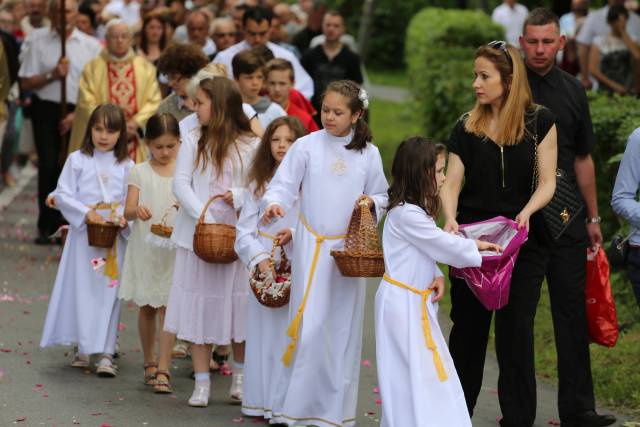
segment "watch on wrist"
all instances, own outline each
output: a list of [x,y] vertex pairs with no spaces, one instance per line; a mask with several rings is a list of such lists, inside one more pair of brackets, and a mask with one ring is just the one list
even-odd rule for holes
[[599,216],[595,217],[586,218],[585,221],[586,224],[590,224],[597,223],[597,224],[601,223],[601,217]]

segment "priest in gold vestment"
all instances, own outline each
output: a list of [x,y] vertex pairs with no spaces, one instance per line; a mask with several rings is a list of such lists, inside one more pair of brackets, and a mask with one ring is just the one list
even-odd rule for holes
[[156,68],[144,58],[136,54],[132,49],[132,35],[127,24],[119,20],[112,20],[107,25],[107,46],[100,55],[85,66],[80,79],[79,90],[69,147],[69,152],[79,149],[85,134],[89,117],[97,105],[105,103],[114,103],[123,108],[126,118],[130,157],[138,163],[147,160],[148,155],[146,147],[140,137],[147,121],[156,111],[161,101],[161,95],[157,81]]

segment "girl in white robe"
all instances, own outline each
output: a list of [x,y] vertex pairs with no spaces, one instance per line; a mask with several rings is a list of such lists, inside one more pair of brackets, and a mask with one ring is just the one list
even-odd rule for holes
[[[118,260],[110,258],[108,249],[89,246],[86,221],[95,221],[109,219],[110,210],[97,210],[92,207],[99,203],[111,204],[116,207],[121,226],[127,226],[122,215],[125,199],[128,174],[133,162],[128,158],[126,139],[126,124],[123,111],[113,104],[105,104],[97,107],[91,115],[82,147],[70,155],[66,161],[55,191],[48,198],[48,204],[59,209],[70,225],[48,309],[40,347],[77,344],[72,366],[85,368],[89,366],[89,354],[102,354],[96,372],[102,376],[113,376],[117,373],[111,359],[115,349],[120,306],[117,296],[117,277],[112,269],[107,269],[115,260],[119,271],[125,251],[125,240],[119,232],[115,247]],[[105,267],[99,268],[106,258]]]
[[243,267],[239,262],[220,264],[206,263],[193,252],[193,238],[196,224],[210,197],[223,194],[223,198],[212,202],[204,215],[207,223],[223,223],[235,226],[246,188],[247,173],[259,141],[252,132],[249,121],[242,111],[241,97],[233,82],[222,77],[200,81],[195,98],[196,112],[202,127],[180,132],[182,141],[176,162],[173,191],[180,205],[171,238],[177,245],[173,282],[166,311],[164,330],[176,334],[178,338],[192,342],[191,350],[196,382],[188,405],[202,407],[208,406],[210,390],[209,363],[213,344],[232,344],[234,351],[234,363],[230,398],[236,401],[241,400],[243,372],[246,310],[249,288],[247,280],[237,281],[237,269]]
[[356,201],[366,199],[379,218],[386,203],[387,183],[378,149],[369,142],[371,136],[362,116],[368,103],[365,93],[353,81],[335,81],[328,86],[322,105],[322,121],[325,129],[299,139],[287,154],[269,185],[261,203],[265,221],[284,216],[299,198],[301,219],[296,226],[292,267],[292,288],[289,309],[289,324],[282,360],[286,367],[278,388],[282,387],[282,404],[274,412],[271,422],[292,425],[339,426],[355,424],[361,353],[365,292],[364,279],[342,277],[330,253],[332,249],[341,250],[344,246],[344,238]]
[[[237,228],[235,249],[251,276],[257,267],[261,273],[268,271],[270,253],[275,240],[284,248],[289,257],[293,256],[291,245],[287,245],[292,235],[292,228],[298,220],[298,208],[297,203],[278,221],[265,226],[260,223],[259,212],[260,201],[266,186],[294,141],[306,134],[303,126],[297,118],[289,116],[275,119],[265,132],[249,175],[250,184],[243,205]],[[277,405],[276,386],[284,366],[280,361],[282,350],[286,345],[286,330],[288,318],[288,305],[277,308],[264,307],[255,297],[250,296],[248,304],[247,337],[245,360],[245,379],[243,387],[242,413],[246,415],[271,418],[274,409]],[[276,259],[280,259],[280,254],[276,253]]]
[[481,266],[480,250],[501,250],[497,245],[469,239],[442,231],[434,221],[439,205],[438,190],[444,181],[445,154],[443,146],[416,136],[405,141],[399,146],[392,168],[393,182],[389,189],[389,209],[383,232],[383,248],[386,273],[377,291],[375,305],[376,350],[379,385],[382,403],[381,427],[472,427],[462,388],[438,322],[437,301],[444,295],[444,279],[435,262],[441,262],[458,267]]

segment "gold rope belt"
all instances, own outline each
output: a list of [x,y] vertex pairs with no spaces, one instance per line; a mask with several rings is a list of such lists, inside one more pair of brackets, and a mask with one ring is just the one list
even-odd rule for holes
[[268,238],[272,240],[277,240],[277,237],[274,235],[258,230],[257,233],[261,236]]
[[399,281],[391,278],[385,273],[383,277],[384,280],[391,284],[407,290],[421,296],[422,314],[422,324],[426,346],[432,351],[434,363],[440,381],[446,381],[448,377],[445,370],[436,345],[433,339],[431,331],[430,324],[428,319],[427,302],[429,294],[431,294],[432,289],[419,290]]
[[287,335],[292,339],[282,357],[282,360],[285,366],[289,366],[298,341],[299,327],[306,305],[318,260],[322,243],[326,240],[336,240],[345,238],[347,235],[338,235],[328,236],[318,234],[307,222],[302,214],[300,214],[300,221],[304,226],[315,238],[315,247],[314,251],[308,279],[302,301],[293,320],[287,330]]

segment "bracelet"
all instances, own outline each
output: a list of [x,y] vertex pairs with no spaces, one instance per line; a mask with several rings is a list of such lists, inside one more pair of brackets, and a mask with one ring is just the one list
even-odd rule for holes
[[595,217],[587,218],[585,220],[586,225],[587,224],[597,223],[597,224],[601,223],[601,217],[599,216]]

